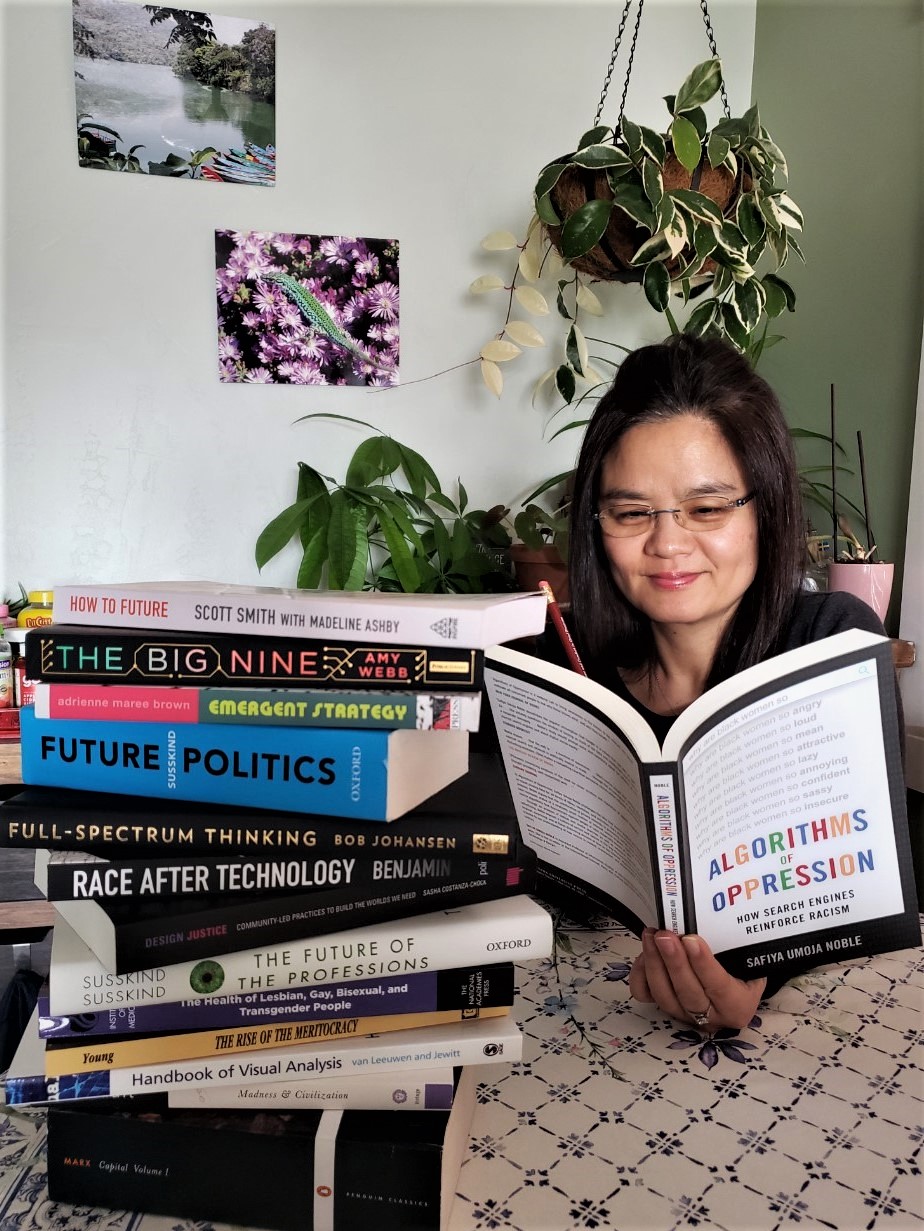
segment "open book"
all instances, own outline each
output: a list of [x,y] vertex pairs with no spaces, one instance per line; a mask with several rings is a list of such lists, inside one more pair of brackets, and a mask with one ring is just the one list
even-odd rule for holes
[[552,899],[558,886],[569,899],[612,914],[630,927],[655,926],[702,935],[729,971],[740,977],[803,969],[835,960],[920,944],[890,643],[876,634],[854,629],[780,655],[722,682],[694,702],[676,719],[661,749],[645,719],[628,703],[581,675],[501,646],[487,652],[485,678],[523,839],[540,857],[539,892]]

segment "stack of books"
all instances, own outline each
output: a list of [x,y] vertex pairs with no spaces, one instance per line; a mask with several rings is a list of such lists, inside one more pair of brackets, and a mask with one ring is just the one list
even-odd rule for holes
[[[353,595],[173,583],[139,587],[58,587],[53,624],[27,637],[27,672],[37,682],[34,708],[23,714],[23,791],[0,806],[0,844],[36,848],[36,882],[57,909],[48,990],[4,1081],[8,1103],[49,1102],[49,1188],[52,1199],[270,1227],[353,1226],[372,1215],[379,1227],[438,1227],[445,1218],[465,1144],[481,1065],[519,1059],[523,1040],[511,1016],[516,960],[550,956],[551,917],[529,897],[536,860],[520,840],[503,770],[490,754],[469,754],[468,733],[478,727],[484,648],[541,632],[547,607],[544,595],[453,596]],[[222,1188],[200,1182],[209,1158],[222,1159]]]

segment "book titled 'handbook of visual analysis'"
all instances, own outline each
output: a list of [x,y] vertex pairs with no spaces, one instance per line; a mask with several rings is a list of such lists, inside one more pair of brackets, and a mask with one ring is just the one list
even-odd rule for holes
[[37,718],[29,706],[21,714],[22,777],[27,784],[269,808],[365,820],[390,821],[410,810],[465,773],[468,765],[468,733],[460,731],[437,735],[426,731],[325,730],[275,727],[172,725],[168,723],[135,723],[77,722]]
[[269,587],[250,587],[219,583],[167,581],[118,585],[64,585],[55,588],[53,615],[54,622],[143,629],[270,634],[293,637],[326,637],[332,634],[351,642],[375,641],[380,644],[456,645],[478,649],[543,632],[548,604],[542,593],[466,594],[402,594],[373,591],[358,592],[298,590]]
[[501,647],[488,653],[486,681],[523,837],[539,856],[539,892],[578,893],[636,929],[657,925],[682,933],[699,932],[731,973],[750,979],[776,969],[790,973],[828,962],[916,945],[921,942],[910,851],[891,651],[886,638],[855,629],[780,655],[722,682],[689,706],[675,721],[661,749],[647,723],[632,706],[584,676]]

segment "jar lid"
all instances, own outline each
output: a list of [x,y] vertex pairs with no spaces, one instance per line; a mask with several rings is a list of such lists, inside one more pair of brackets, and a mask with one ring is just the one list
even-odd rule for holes
[[28,591],[28,600],[30,604],[39,604],[50,605],[53,601],[53,591],[47,590]]

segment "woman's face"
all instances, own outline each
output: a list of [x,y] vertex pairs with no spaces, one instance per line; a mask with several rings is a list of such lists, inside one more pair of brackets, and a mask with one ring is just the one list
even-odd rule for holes
[[[670,512],[649,519],[643,532],[632,537],[602,537],[614,581],[624,596],[656,625],[695,625],[719,638],[755,575],[758,559],[756,510],[753,502],[736,509],[721,528],[705,530],[682,527]],[[694,496],[733,500],[750,494],[742,468],[719,430],[709,421],[689,413],[665,421],[642,424],[628,430],[601,467],[598,510],[622,501],[658,509],[672,509]]]

